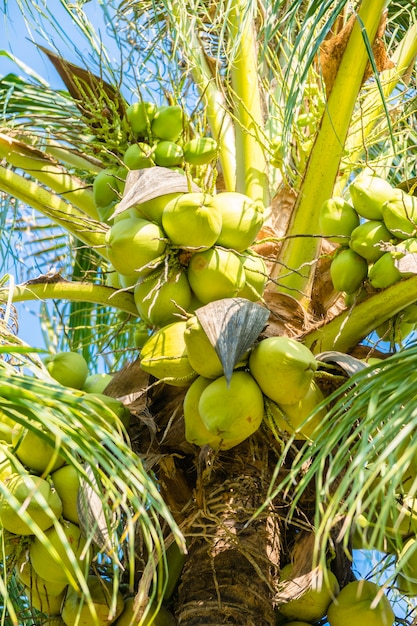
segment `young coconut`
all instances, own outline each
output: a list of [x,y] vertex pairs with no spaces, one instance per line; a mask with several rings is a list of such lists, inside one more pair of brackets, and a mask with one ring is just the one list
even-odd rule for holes
[[[82,575],[88,568],[92,551],[86,548],[86,542],[79,527],[75,524],[63,519],[59,524],[53,526],[45,531],[46,540],[50,543],[57,553],[57,558],[46,542],[36,536],[30,545],[29,550],[30,559],[34,570],[40,577],[49,582],[65,583],[77,588],[77,569],[80,569]],[[72,552],[72,559],[67,555]]]
[[82,388],[86,393],[103,393],[108,384],[112,381],[113,375],[105,373],[96,373],[88,376]]
[[383,205],[382,210],[383,220],[387,229],[398,238],[402,240],[416,237],[417,233],[417,198],[406,193],[400,190],[396,190],[396,196]]
[[81,389],[85,383],[89,372],[87,363],[82,354],[71,351],[66,351],[53,354],[45,358],[44,361],[47,370],[51,376],[53,378],[62,385],[70,388]]
[[199,404],[202,393],[210,384],[213,380],[199,376],[190,386],[184,398],[183,405],[185,428],[185,438],[189,443],[200,446],[209,446],[214,450],[227,450],[242,442],[245,438],[239,438],[235,440],[225,439],[210,432],[206,427],[201,417],[199,410]]
[[197,252],[192,256],[188,266],[188,278],[192,289],[196,297],[201,303],[206,304],[213,301],[236,296],[244,286],[245,280],[245,273],[241,259],[231,250],[214,247],[202,252]]
[[209,379],[214,379],[224,375],[223,366],[216,352],[196,315],[194,315],[186,321],[186,326],[184,334],[184,338],[187,348],[187,352],[190,363],[193,368],[199,375]]
[[155,162],[158,166],[167,167],[171,167],[180,166],[183,161],[183,150],[181,146],[174,142],[165,140],[157,143],[154,152],[154,158]]
[[157,110],[156,104],[146,101],[137,101],[128,106],[125,113],[127,121],[133,133],[139,136],[145,136],[149,134],[151,122]]
[[330,274],[333,286],[336,291],[344,292],[347,294],[353,294],[360,288],[368,273],[368,265],[366,260],[361,256],[349,248],[346,248],[336,254],[331,263],[330,268]]
[[131,276],[135,275],[139,278],[151,272],[162,259],[166,249],[166,241],[165,234],[156,224],[140,218],[127,218],[114,224],[106,234],[106,246],[110,262],[120,274]]
[[45,583],[44,585],[38,586],[24,586],[23,591],[27,598],[31,607],[43,613],[50,615],[59,615],[66,593],[66,589],[57,594],[52,593],[49,587],[50,583]]
[[264,404],[262,392],[253,378],[247,371],[236,371],[232,374],[229,385],[224,375],[212,382],[204,389],[199,400],[198,409],[205,427],[213,434],[225,440],[238,440],[242,441],[256,432],[263,420]]
[[80,485],[80,477],[76,468],[71,465],[65,465],[51,474],[52,483],[62,502],[62,514],[64,518],[75,524],[79,525],[79,519],[77,505],[78,494]]
[[150,609],[145,618],[143,619],[135,609],[135,597],[130,597],[125,602],[124,610],[120,616],[115,622],[115,626],[151,626],[175,626],[176,621],[171,613],[163,606],[159,607],[159,609],[153,604]]
[[[51,527],[56,519],[62,515],[62,503],[57,493],[46,480],[32,474],[11,474],[4,482],[9,494],[0,494],[0,521],[2,526],[10,532],[20,535],[34,535],[33,525],[25,520],[18,507],[22,508],[29,517],[42,531]],[[16,500],[16,504],[12,498]]]
[[[305,346],[299,342],[284,336],[266,338],[258,343],[253,350],[249,358],[249,368],[252,375],[265,395],[279,404],[289,404],[296,403],[306,395],[310,388],[311,383],[318,364],[312,352]],[[282,381],[282,384],[277,384],[277,381]]]
[[382,246],[383,243],[393,243],[394,239],[393,235],[381,221],[372,220],[364,222],[357,227],[352,231],[349,243],[349,247],[358,254],[370,262],[374,262],[380,258],[385,252]]
[[151,326],[161,327],[179,320],[182,311],[188,311],[192,300],[192,294],[187,275],[185,270],[181,268],[169,268],[167,277],[164,269],[152,273],[145,277],[137,283],[134,289],[134,299],[139,314],[142,320]]
[[320,207],[319,222],[320,234],[330,241],[344,245],[348,245],[350,236],[352,232],[360,223],[358,214],[352,206],[341,197],[333,197],[325,201]]
[[94,575],[89,575],[86,580],[89,590],[90,598],[88,599],[74,589],[69,589],[62,608],[61,616],[66,626],[106,626],[112,624],[122,614],[124,607],[124,601],[121,593],[118,589],[116,596],[116,603],[113,610],[110,611],[113,599],[113,583],[107,580]]
[[358,214],[363,217],[370,220],[383,220],[382,210],[382,206],[395,195],[397,191],[392,187],[388,181],[379,177],[363,173],[358,175],[350,185],[349,190],[352,202],[355,209]]
[[169,105],[167,106],[162,106],[157,108],[151,124],[151,131],[153,136],[161,140],[166,140],[175,142],[180,136],[183,130],[184,120],[184,114],[182,108],[177,105]]
[[181,321],[169,324],[155,332],[142,347],[140,364],[142,369],[156,378],[162,380],[168,384],[176,386],[184,386],[188,384],[197,377],[197,373],[192,367],[189,361],[184,335],[186,326],[186,321]]
[[217,143],[215,139],[211,137],[196,137],[187,142],[184,146],[184,158],[187,163],[198,166],[208,164],[216,157],[218,149]]
[[148,144],[143,142],[139,142],[130,145],[125,152],[123,156],[123,161],[130,170],[136,170],[150,167],[154,165],[153,156],[153,148]]
[[221,210],[214,204],[214,198],[208,194],[196,192],[183,194],[170,202],[165,206],[162,216],[162,223],[163,229],[171,241],[177,246],[184,248],[195,248],[207,249],[215,244],[219,236],[222,226]]
[[217,240],[217,245],[233,249],[239,252],[243,252],[253,243],[264,222],[264,211],[263,206],[245,195],[237,192],[222,192],[214,196],[210,205],[218,210],[221,216],[221,220],[222,224],[220,234]]
[[173,193],[164,194],[151,199],[139,204],[135,205],[132,209],[137,217],[146,219],[156,223],[160,226],[162,226],[162,215],[166,205],[170,202],[182,196],[184,192],[171,192]]
[[266,285],[268,281],[268,272],[266,264],[262,256],[259,255],[252,251],[245,251],[241,256],[243,263],[245,278],[245,282],[244,286],[236,296],[255,302],[262,299]]
[[391,252],[386,252],[369,268],[368,275],[369,281],[372,286],[377,289],[384,289],[392,285],[401,280],[402,276],[400,272],[395,265],[395,262]]
[[[306,590],[300,596],[285,602],[279,605],[279,612],[288,619],[297,620],[303,620],[312,623],[324,617],[331,602],[339,592],[339,585],[336,576],[328,568],[319,580],[317,571],[312,572],[312,587]],[[299,582],[297,582],[297,577],[294,578],[292,564],[288,564],[281,569],[280,574],[280,582],[289,582],[294,586],[302,587],[304,576],[300,577]],[[357,625],[355,621],[345,623],[349,623]]]
[[325,407],[319,411],[305,423],[304,423],[320,403],[324,400],[324,396],[317,384],[313,379],[305,396],[295,403],[289,404],[280,404],[279,409],[284,412],[285,417],[281,416],[281,412],[274,410],[272,403],[268,405],[271,411],[273,418],[280,429],[295,435],[295,440],[310,440],[314,439],[318,432],[323,426],[323,422],[326,415]]
[[346,624],[351,624],[357,626],[393,626],[395,620],[395,616],[389,600],[384,594],[382,588],[372,582],[364,580],[357,580],[347,584],[340,592],[328,608],[327,617],[330,626],[346,626]]
[[17,458],[33,472],[41,474],[49,473],[62,466],[65,461],[63,457],[59,455],[59,446],[54,447],[38,433],[20,424],[16,423],[12,433],[12,441]]
[[116,201],[119,200],[119,186],[118,179],[119,173],[117,169],[103,169],[95,178],[93,184],[93,196],[95,204],[97,208],[104,208]]

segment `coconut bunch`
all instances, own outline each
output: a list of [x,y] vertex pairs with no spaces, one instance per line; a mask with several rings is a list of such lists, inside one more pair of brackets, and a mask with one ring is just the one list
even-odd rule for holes
[[[78,624],[102,625],[113,623],[123,613],[121,624],[127,624],[135,616],[131,602],[126,604],[119,590],[113,607],[113,583],[98,576],[93,568],[86,579],[90,595],[90,603],[82,594],[77,581],[77,567],[87,573],[93,561],[94,548],[86,542],[83,530],[83,518],[87,510],[83,504],[82,476],[75,466],[66,462],[63,442],[53,442],[49,432],[43,436],[39,429],[39,424],[29,407],[23,414],[21,406],[10,413],[0,412],[0,480],[2,484],[0,499],[0,552],[8,575],[13,576],[27,598],[30,607],[67,626]],[[90,409],[91,424],[84,424],[90,437],[97,438],[104,425],[107,436],[117,442],[124,434],[131,414],[121,402],[102,393],[112,377],[106,374],[89,375],[87,364],[82,355],[74,352],[61,352],[45,359],[45,366],[55,383],[71,389],[83,405]],[[47,541],[38,537],[41,530]],[[168,621],[161,621],[161,625],[171,623],[171,616]]]
[[158,106],[152,102],[138,101],[127,107],[123,121],[131,141],[127,148],[121,156],[120,165],[103,169],[96,177],[93,184],[94,200],[101,220],[107,222],[111,219],[111,215],[123,192],[128,170],[137,170],[157,166],[182,170],[187,169],[193,179],[197,180],[204,176],[208,166],[217,158],[217,143],[212,137],[194,135],[190,138],[191,128],[184,110],[178,105]]
[[264,217],[262,206],[245,195],[237,192],[223,192],[213,195],[201,192],[174,192],[164,194],[133,206],[117,215],[106,236],[107,254],[119,281],[112,286],[133,290],[136,304],[140,318],[151,327],[161,327],[177,320],[181,312],[191,312],[197,307],[222,298],[243,297],[253,301],[261,300],[268,277],[265,260],[250,249],[263,225]]

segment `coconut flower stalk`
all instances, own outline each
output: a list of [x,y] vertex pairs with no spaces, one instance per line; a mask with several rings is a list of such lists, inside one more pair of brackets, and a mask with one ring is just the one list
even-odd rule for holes
[[280,290],[290,294],[307,306],[310,299],[315,266],[320,244],[318,219],[319,215],[317,208],[332,195],[353,111],[361,85],[368,57],[368,52],[363,37],[373,42],[386,2],[365,0],[361,6],[336,75],[310,156],[295,208],[289,226],[280,257],[280,269],[277,278]]

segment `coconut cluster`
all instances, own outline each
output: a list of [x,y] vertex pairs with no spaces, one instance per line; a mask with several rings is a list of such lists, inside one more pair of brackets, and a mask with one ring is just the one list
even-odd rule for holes
[[[48,440],[52,434],[45,432],[45,438],[39,431],[39,425],[29,409],[20,415],[21,420],[14,420],[10,414],[0,413],[0,480],[4,487],[0,496],[0,553],[8,575],[14,576],[30,606],[60,624],[71,626],[78,624],[106,625],[111,623],[132,624],[135,616],[132,602],[126,602],[119,590],[111,617],[110,610],[113,594],[113,584],[99,576],[91,567],[93,556],[92,548],[88,545],[80,527],[80,511],[79,498],[81,477],[75,466],[67,464],[58,447]],[[97,426],[106,422],[110,436],[116,441],[122,437],[129,422],[130,413],[121,402],[102,393],[112,377],[107,374],[89,375],[87,364],[82,355],[74,352],[61,352],[45,359],[45,365],[55,383],[72,389],[84,406],[90,409],[91,427],[87,426],[89,436],[97,437]],[[77,583],[76,565],[89,575],[86,579],[92,602],[87,604]],[[35,534],[35,530],[44,532],[47,542]]]
[[119,287],[133,290],[136,304],[140,318],[151,327],[161,327],[175,321],[181,312],[191,312],[196,308],[214,300],[237,296],[255,301],[261,299],[268,277],[265,260],[250,249],[264,223],[263,207],[245,195],[235,192],[224,192],[213,195],[201,192],[166,194],[133,207],[122,213],[111,227],[106,236],[107,253],[119,281]]

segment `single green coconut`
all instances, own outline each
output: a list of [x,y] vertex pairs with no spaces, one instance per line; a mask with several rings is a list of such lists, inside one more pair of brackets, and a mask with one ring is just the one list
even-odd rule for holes
[[369,269],[368,276],[370,284],[375,288],[380,289],[386,288],[401,280],[402,276],[400,272],[395,265],[395,261],[391,252],[385,252]]
[[188,384],[198,376],[197,372],[193,369],[189,361],[184,335],[186,325],[186,321],[179,321],[165,326],[154,333],[142,347],[140,364],[142,369],[156,378],[162,380],[168,384],[176,386],[184,386]]
[[254,302],[262,299],[266,285],[268,281],[268,270],[263,257],[252,251],[246,251],[240,256],[243,263],[245,278],[245,283],[243,287],[236,296],[238,297],[242,297]]
[[119,173],[118,169],[110,168],[109,169],[105,169],[98,173],[93,182],[93,194],[94,202],[97,208],[103,208],[107,207],[120,199],[119,179]]
[[28,599],[29,605],[36,610],[49,615],[59,615],[66,593],[66,590],[63,591],[55,595],[50,592],[47,586],[35,587],[34,586],[30,587],[25,586],[23,590],[24,593]]
[[184,122],[184,114],[182,108],[177,105],[168,105],[159,107],[158,107],[151,124],[151,131],[153,136],[161,140],[176,141],[180,136],[183,130]]
[[310,386],[306,394],[297,402],[289,404],[280,404],[279,407],[286,415],[283,419],[280,411],[273,412],[274,419],[276,418],[277,424],[280,429],[288,432],[291,434],[296,433],[295,439],[300,440],[309,440],[314,439],[317,434],[323,427],[324,420],[326,415],[326,409],[324,408],[319,411],[300,428],[303,423],[324,399],[324,395],[317,384],[314,379],[310,382]]
[[181,165],[183,161],[183,151],[182,147],[173,141],[164,140],[157,143],[154,152],[154,158],[155,162],[158,166],[167,167],[173,167]]
[[113,374],[103,373],[97,373],[88,376],[82,388],[86,393],[103,393],[106,388],[113,378]]
[[39,577],[32,567],[28,550],[25,550],[17,559],[14,568],[14,572],[19,581],[26,587],[30,589],[35,589],[39,592],[45,595],[57,596],[62,593],[67,586],[65,583],[57,583],[49,581],[49,582]]
[[187,142],[184,146],[184,158],[187,163],[198,166],[208,164],[216,157],[218,150],[217,141],[211,137],[196,137]]
[[[282,615],[291,620],[301,620],[310,622],[315,622],[324,617],[331,602],[339,592],[339,585],[336,577],[328,568],[319,579],[317,571],[312,572],[312,586],[298,597],[279,605],[279,610]],[[290,581],[297,586],[297,577],[293,577],[293,564],[288,564],[280,570],[280,582]],[[304,577],[301,577],[299,585],[301,586]],[[354,621],[346,623],[357,624]]]
[[152,120],[157,110],[156,104],[146,101],[139,101],[133,103],[127,107],[125,114],[129,125],[133,133],[138,136],[147,136],[149,133]]
[[239,293],[244,286],[245,280],[245,273],[242,261],[236,253],[230,250],[214,247],[202,252],[193,253],[188,266],[188,277],[192,290],[199,301],[204,304],[220,299],[234,297]]
[[[86,548],[86,542],[79,527],[75,524],[66,520],[61,521],[45,531],[45,536],[57,553],[57,558],[52,552],[45,542],[36,536],[30,545],[29,550],[30,558],[33,568],[40,577],[50,582],[60,582],[69,584],[74,587],[78,587],[77,578],[77,566],[84,574],[88,568],[91,556],[91,550]],[[72,560],[68,557],[68,552],[72,553]],[[61,536],[62,532],[65,539],[65,544]],[[61,528],[59,534],[57,528]]]
[[151,626],[175,626],[176,622],[172,614],[163,605],[158,609],[156,605],[152,604],[151,608],[144,619],[138,616],[138,612],[135,609],[135,597],[130,597],[125,602],[124,610],[120,616],[115,622],[115,626]]
[[192,295],[191,288],[189,284],[187,274],[184,269],[177,269],[171,268],[166,277],[165,270],[155,272],[145,277],[136,284],[134,291],[134,299],[140,318],[151,326],[161,327],[167,324],[177,321],[184,311],[188,311],[191,303]]
[[174,200],[183,195],[184,192],[171,192],[173,193],[164,194],[144,202],[136,205],[132,208],[135,212],[137,217],[144,218],[156,223],[162,227],[162,215],[165,207],[170,201]]
[[361,286],[367,275],[368,269],[367,261],[361,256],[349,248],[341,250],[332,260],[330,267],[330,274],[333,286],[336,291],[344,292],[347,294],[354,294]]
[[41,434],[27,428],[20,424],[16,423],[12,433],[12,441],[16,457],[33,472],[41,474],[47,474],[64,465],[65,460],[59,453],[59,443],[55,446],[51,445]]
[[171,241],[177,246],[184,248],[198,248],[207,249],[214,245],[218,238],[222,227],[221,212],[213,203],[213,197],[208,194],[196,192],[184,194],[168,203],[165,207],[162,216],[162,223],[163,229]]
[[374,220],[364,222],[354,229],[351,234],[349,245],[351,249],[368,261],[374,262],[380,258],[385,252],[383,245],[385,243],[393,243],[394,239],[393,235],[382,222]]
[[[318,365],[317,361],[311,351],[301,343],[285,336],[269,337],[259,342],[252,351],[249,360],[249,368],[252,375],[265,395],[280,405],[285,405],[296,403],[306,395],[310,388],[311,382]],[[277,381],[283,381],[283,384],[277,384]]]
[[116,270],[121,274],[129,276],[137,275],[138,278],[151,272],[162,259],[166,249],[165,233],[155,224],[147,220],[138,218],[129,218],[114,224],[106,234],[106,246],[109,259]]
[[218,356],[207,335],[197,317],[194,315],[187,320],[184,334],[184,338],[187,349],[188,358],[192,367],[199,375],[209,379],[214,379],[224,374],[223,366]]
[[65,465],[52,473],[51,477],[53,485],[61,500],[62,504],[62,514],[64,518],[75,524],[79,524],[80,522],[78,513],[77,504],[78,493],[80,485],[80,478],[77,469],[71,465]]
[[383,220],[382,206],[396,194],[396,190],[392,187],[388,181],[379,177],[363,173],[358,175],[350,185],[349,190],[352,202],[355,209],[358,214],[363,217],[370,220]]
[[239,252],[245,251],[254,241],[264,222],[264,209],[262,205],[243,194],[236,192],[223,192],[214,196],[210,204],[211,208],[216,207],[221,216],[221,230],[217,240],[217,245],[233,249]]
[[[95,412],[102,416],[104,421],[109,423],[117,433],[120,433],[120,425],[122,424],[125,428],[129,427],[131,414],[129,410],[119,399],[100,393],[88,393],[83,396],[82,401],[92,406]],[[93,431],[96,418],[95,415],[91,414]]]
[[82,354],[71,351],[66,351],[53,354],[45,358],[44,361],[47,370],[54,379],[64,386],[77,389],[81,389],[85,383],[89,372],[87,363]]
[[123,161],[130,170],[137,170],[150,167],[154,165],[153,154],[153,148],[148,144],[143,142],[139,142],[130,145],[125,152],[123,156]]
[[327,617],[330,626],[346,626],[348,623],[356,626],[393,626],[395,620],[395,616],[389,600],[384,594],[382,588],[370,581],[364,580],[357,580],[347,584],[340,592],[328,608]]
[[256,432],[262,421],[264,413],[264,404],[262,392],[252,376],[246,371],[236,371],[232,374],[229,384],[225,376],[220,377],[210,383],[202,392],[198,406],[198,410],[205,426],[211,433],[225,440],[244,440]]
[[319,215],[319,226],[321,235],[331,241],[337,243],[344,245],[348,245],[350,237],[352,232],[360,223],[358,214],[352,206],[341,197],[332,197],[327,200],[321,205]]
[[62,512],[62,503],[57,493],[45,479],[34,475],[16,473],[9,476],[4,482],[9,494],[0,493],[0,521],[2,526],[10,532],[20,535],[30,535],[34,534],[33,526],[25,521],[19,510],[11,499],[13,497],[29,516],[33,523],[43,530],[49,529]]
[[86,596],[77,592],[75,589],[69,589],[62,607],[61,616],[66,626],[106,626],[114,623],[124,610],[124,599],[119,589],[116,594],[116,602],[114,608],[112,608],[113,594],[113,583],[106,579],[93,575],[89,575],[86,580],[90,595],[89,602]]
[[383,221],[387,229],[396,237],[402,240],[416,237],[417,233],[417,197],[408,194],[402,191],[397,189],[395,197],[384,204],[382,208]]

